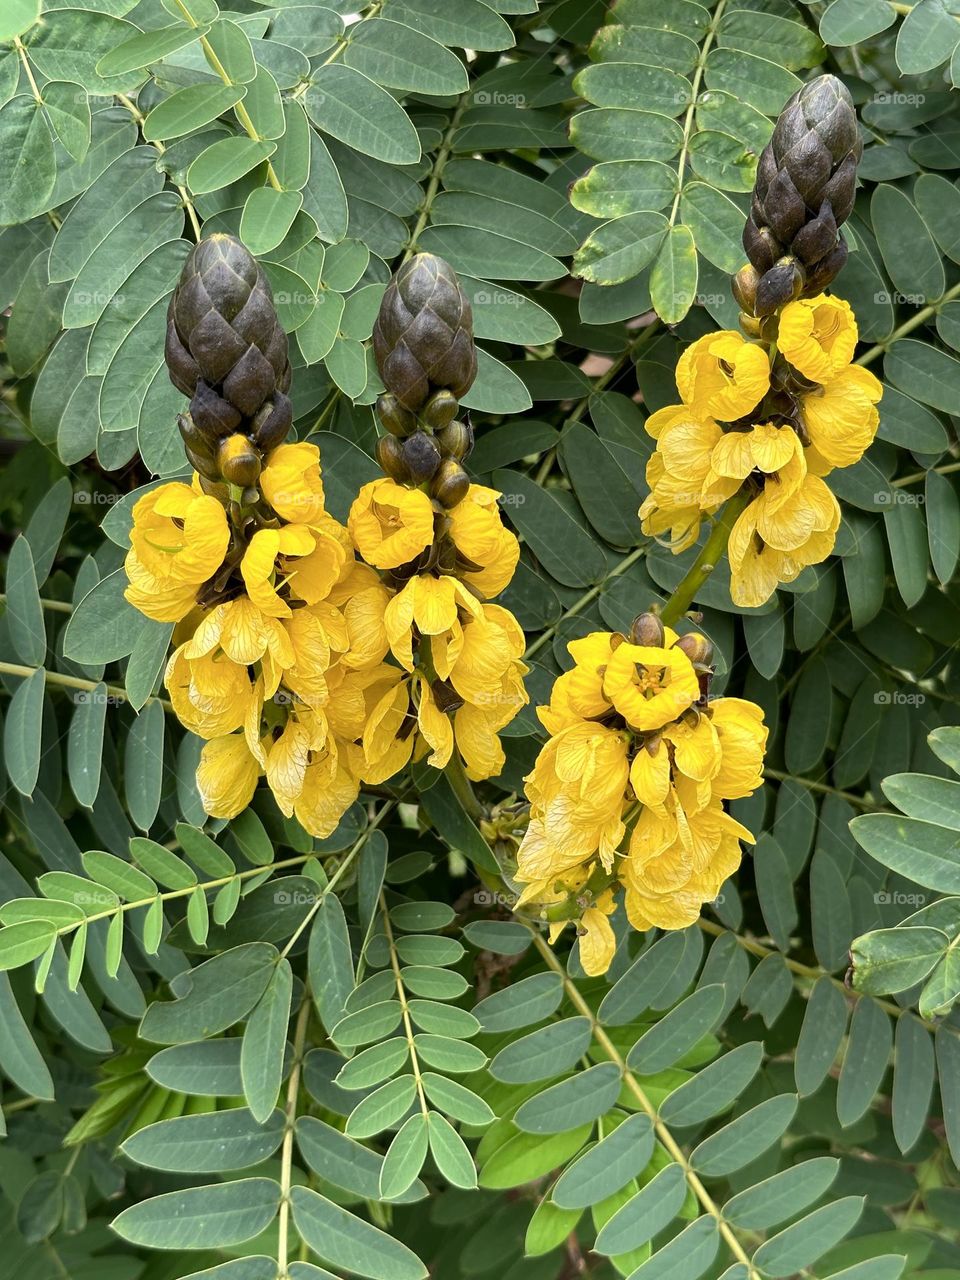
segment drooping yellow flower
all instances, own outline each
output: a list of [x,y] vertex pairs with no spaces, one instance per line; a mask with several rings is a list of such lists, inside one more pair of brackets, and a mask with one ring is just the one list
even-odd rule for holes
[[232,733],[243,725],[253,694],[253,685],[247,667],[236,664],[222,652],[208,653],[193,659],[186,657],[187,644],[182,644],[172,654],[166,666],[164,681],[177,717],[185,727],[202,738],[209,739]]
[[777,477],[776,490],[781,500],[795,491],[803,481],[807,470],[801,441],[792,427],[767,423],[754,426],[746,431],[731,431],[722,436],[712,451],[710,471],[703,482],[703,502],[718,506],[738,492],[746,478],[755,472]]
[[259,485],[265,499],[281,519],[294,523],[316,524],[324,513],[324,493],[321,476],[319,448],[308,441],[280,445],[271,451],[259,479]]
[[666,407],[652,414],[645,424],[646,430],[659,444],[647,462],[646,478],[651,491],[639,510],[643,532],[654,537],[667,532],[674,550],[678,552],[693,544],[698,536],[702,511],[709,508],[702,498],[703,487],[710,471],[713,450],[722,438],[722,429],[711,417],[699,414],[686,405]]
[[806,450],[808,471],[823,476],[833,469],[850,466],[858,462],[875,437],[879,422],[879,414],[876,407],[882,396],[882,384],[869,370],[857,365],[848,365],[801,398],[801,414],[811,446]]
[[159,485],[139,499],[133,509],[133,526],[125,566],[129,582],[124,597],[137,609],[157,621],[179,621],[194,607],[199,587],[216,573],[226,554],[230,535],[224,508],[216,499],[180,482]]
[[481,605],[477,598],[458,578],[448,575],[425,574],[412,576],[401,591],[391,599],[384,612],[384,624],[392,653],[406,670],[413,671],[413,627],[423,636],[439,636],[459,626],[459,609],[475,617],[481,616]]
[[737,420],[755,408],[770,387],[770,365],[766,349],[733,330],[722,330],[702,336],[683,352],[676,368],[676,380],[683,402],[699,414],[724,422]]
[[415,559],[432,543],[434,532],[434,510],[430,498],[422,490],[406,488],[387,477],[364,484],[351,508],[348,524],[350,532],[363,559],[369,564],[383,570],[397,568]]
[[744,509],[733,527],[728,544],[728,555],[731,571],[731,598],[735,604],[745,607],[760,606],[768,600],[780,583],[794,581],[805,567],[822,562],[832,552],[841,516],[837,500],[819,476],[808,475],[799,489],[782,502],[777,503],[777,495],[766,489]]
[[197,785],[205,812],[212,817],[229,819],[234,817],[249,805],[254,793],[261,770],[260,764],[251,753],[244,735],[236,733],[212,739],[204,745],[197,773]]
[[283,669],[294,664],[295,652],[289,636],[279,620],[263,613],[247,596],[241,596],[219,605],[207,614],[184,649],[185,658],[194,659],[220,650],[232,661],[242,666],[250,666],[260,661],[263,667],[266,697],[272,697],[278,688]]
[[314,548],[315,542],[308,527],[300,525],[288,525],[275,529],[261,529],[254,533],[242,558],[240,569],[249,599],[265,615],[278,618],[290,617],[290,606],[277,593],[277,560],[279,556],[307,556]]
[[778,348],[788,362],[805,377],[816,382],[824,382],[849,364],[853,357],[858,338],[856,319],[848,302],[838,297],[821,294],[815,297],[796,300],[788,303],[780,312],[777,339]]
[[464,499],[449,511],[450,534],[460,556],[475,568],[464,568],[459,575],[486,599],[494,598],[508,585],[514,574],[519,557],[518,539],[503,524],[498,503],[502,495],[496,490],[472,483]]

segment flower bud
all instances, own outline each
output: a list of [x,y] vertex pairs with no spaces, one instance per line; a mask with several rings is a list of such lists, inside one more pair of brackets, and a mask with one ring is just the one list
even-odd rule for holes
[[442,713],[450,715],[464,705],[464,699],[448,681],[433,680],[430,687],[433,698],[438,708]]
[[432,479],[441,463],[440,451],[435,440],[425,432],[418,430],[404,441],[401,447],[403,459],[411,478],[412,484],[419,485]]
[[384,427],[394,435],[400,437],[408,435],[416,429],[416,415],[401,405],[396,396],[389,393],[384,393],[379,396],[376,403],[376,411]]
[[373,331],[373,345],[378,369],[385,387],[407,410],[418,414],[436,388],[447,388],[457,400],[465,394],[476,377],[477,359],[472,333],[472,311],[453,268],[439,256],[418,252],[398,269],[386,289]]
[[251,441],[245,436],[237,432],[221,441],[217,459],[220,473],[230,484],[246,488],[256,483],[261,471],[261,460]]
[[675,645],[688,657],[695,667],[702,668],[709,668],[712,664],[714,651],[712,643],[702,634],[695,632],[689,632],[679,637]]
[[264,403],[253,418],[250,429],[250,436],[262,454],[268,454],[285,440],[292,422],[292,404],[288,397],[281,392],[277,392],[274,397]]
[[659,616],[651,611],[646,611],[635,618],[631,627],[630,636],[630,642],[635,645],[659,648],[663,647],[665,636],[664,626]]
[[757,289],[754,307],[755,316],[762,318],[772,314],[776,310],[799,297],[804,290],[805,276],[802,268],[793,257],[787,256],[779,261],[761,277]]
[[454,420],[459,410],[459,402],[452,392],[446,389],[437,390],[428,400],[421,411],[422,420],[433,430],[439,432]]
[[450,457],[462,462],[472,450],[474,443],[474,433],[470,424],[456,419],[440,431],[437,437],[441,452],[444,457]]
[[409,484],[410,476],[404,460],[401,442],[394,435],[385,435],[378,439],[376,447],[376,458],[383,471],[393,480],[401,484]]
[[468,492],[470,483],[468,475],[461,465],[453,459],[447,458],[442,461],[431,486],[432,495],[445,507],[449,509],[461,502]]
[[753,315],[757,287],[760,277],[753,264],[747,263],[732,277],[732,292],[742,311],[749,316]]

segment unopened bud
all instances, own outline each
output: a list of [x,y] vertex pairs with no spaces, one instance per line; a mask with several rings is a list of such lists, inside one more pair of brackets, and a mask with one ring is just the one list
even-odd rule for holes
[[757,287],[760,277],[755,268],[749,263],[741,268],[732,278],[732,292],[742,311],[749,316],[753,316]]
[[448,509],[454,507],[465,498],[469,488],[469,477],[461,465],[453,459],[448,458],[443,460],[433,480],[432,493],[442,505]]
[[677,640],[676,645],[690,660],[697,667],[706,668],[711,666],[714,652],[712,643],[702,634],[695,632],[688,632]]
[[394,435],[385,435],[378,439],[376,447],[376,458],[383,471],[392,479],[398,483],[404,484],[409,482],[410,477],[403,456],[402,444]]
[[768,271],[762,276],[757,289],[754,307],[754,314],[761,318],[769,315],[779,308],[799,297],[804,290],[805,276],[800,264],[793,258],[788,256],[781,259]]
[[437,438],[440,449],[444,457],[451,457],[460,462],[468,456],[474,446],[474,434],[471,426],[466,422],[457,420],[451,422],[438,434]]
[[459,409],[459,401],[449,389],[441,389],[436,392],[428,399],[421,412],[421,416],[424,422],[435,431],[440,431],[454,420]]
[[419,485],[433,479],[441,463],[440,451],[435,440],[423,431],[417,431],[404,441],[401,447],[403,460],[409,472],[412,483]]
[[395,436],[404,437],[415,430],[417,424],[415,414],[401,404],[395,395],[387,392],[379,396],[376,403],[376,411],[384,427]]
[[445,714],[451,714],[464,705],[464,699],[450,683],[442,680],[435,680],[431,685],[431,692],[438,709]]
[[663,623],[658,615],[651,611],[646,611],[635,618],[631,627],[630,636],[631,643],[639,646],[660,648],[664,645],[665,633]]
[[252,420],[250,436],[260,451],[265,454],[270,452],[285,440],[292,422],[292,402],[283,392],[277,392],[272,399],[265,402]]
[[261,471],[261,460],[250,440],[242,434],[236,433],[222,441],[217,458],[220,474],[231,484],[246,488],[256,483]]

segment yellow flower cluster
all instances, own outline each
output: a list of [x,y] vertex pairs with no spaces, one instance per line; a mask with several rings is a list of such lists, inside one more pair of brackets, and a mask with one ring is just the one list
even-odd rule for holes
[[175,482],[156,487],[136,503],[127,562],[127,599],[150,618],[177,623],[164,679],[174,710],[185,727],[206,740],[197,775],[205,811],[215,817],[232,818],[249,804],[260,777],[265,776],[281,810],[316,836],[328,835],[357,795],[368,768],[361,745],[368,715],[394,677],[383,620],[389,594],[374,571],[357,560],[348,531],[325,511],[318,449],[308,442],[280,445],[269,454],[258,483],[263,503],[227,514],[228,495],[205,493],[196,474],[191,485]]
[[528,700],[523,683],[525,636],[511,612],[489,602],[511,581],[519,556],[519,542],[501,523],[497,491],[471,483],[463,500],[446,510],[422,489],[404,486],[387,477],[365,484],[351,508],[348,525],[356,547],[367,564],[382,571],[391,596],[382,617],[387,643],[396,663],[394,682],[370,715],[363,743],[367,759],[384,777],[429,752],[428,764],[445,768],[456,749],[471,780],[480,780],[500,774],[505,758],[498,734]]
[[531,817],[518,854],[517,879],[524,887],[518,906],[534,904],[553,924],[554,937],[564,926],[565,904],[571,905],[579,921],[581,963],[588,974],[604,973],[616,949],[610,919],[620,887],[629,924],[639,930],[684,928],[696,921],[703,903],[712,900],[740,862],[740,842],[754,837],[724,809],[724,802],[750,795],[760,784],[767,732],[759,706],[739,698],[709,698],[711,646],[696,632],[679,636],[650,613],[637,618],[631,636],[599,631],[567,645],[575,666],[556,680],[549,705],[537,711],[550,736],[526,782]]
[[364,783],[381,784],[415,758],[442,769],[457,749],[472,780],[498,775],[505,760],[498,734],[528,699],[523,685],[525,636],[510,611],[488,602],[508,584],[519,558],[518,540],[502,525],[495,491],[473,484],[457,507],[445,511],[424,492],[383,478],[365,486],[352,507],[347,530],[325,511],[318,449],[306,442],[280,445],[268,455],[249,507],[238,506],[225,489],[206,493],[199,478],[157,486],[136,503],[127,562],[127,600],[149,617],[177,625],[164,680],[179,721],[204,740],[197,782],[207,814],[230,819],[246,807],[264,776],[282,812],[316,836],[329,835]]
[[823,561],[832,550],[841,518],[838,503],[823,479],[831,470],[855,464],[873,441],[878,425],[881,384],[869,371],[851,363],[857,340],[857,323],[848,302],[824,295],[790,302],[780,311],[775,352],[735,331],[722,331],[701,337],[683,352],[675,376],[682,403],[656,411],[645,425],[658,444],[646,467],[650,494],[639,509],[644,531],[653,536],[667,534],[676,553],[696,543],[703,514],[712,514],[741,490],[747,501],[734,526],[728,543],[733,603],[744,607],[763,604],[782,582],[792,582],[806,566]]

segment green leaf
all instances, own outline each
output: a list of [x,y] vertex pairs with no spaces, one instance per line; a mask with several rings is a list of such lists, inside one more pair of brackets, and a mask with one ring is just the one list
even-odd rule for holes
[[485,1032],[499,1032],[532,1025],[549,1017],[558,1007],[563,997],[563,986],[559,975],[547,971],[517,981],[510,986],[483,999],[475,1007],[473,1013]]
[[99,76],[106,78],[144,68],[193,43],[208,31],[207,27],[194,28],[181,23],[148,31],[139,32],[123,41],[101,57],[96,65],[96,71]]
[[403,1124],[393,1139],[382,1164],[379,1177],[379,1189],[381,1197],[386,1200],[392,1199],[408,1190],[416,1180],[423,1166],[428,1151],[428,1116],[418,1111]]
[[51,81],[44,85],[42,94],[43,106],[55,135],[73,160],[79,161],[83,159],[89,147],[91,138],[91,113],[86,92],[77,83],[66,81]]
[[554,1134],[572,1130],[606,1113],[615,1103],[621,1087],[621,1072],[614,1063],[604,1062],[588,1068],[567,1079],[549,1087],[520,1106],[514,1118],[515,1125],[524,1132],[539,1134]]
[[682,320],[696,299],[698,276],[697,254],[693,234],[687,226],[677,225],[671,227],[654,261],[650,276],[651,297],[654,308],[665,324],[675,324]]
[[445,1117],[436,1112],[430,1112],[428,1118],[429,1149],[440,1173],[451,1185],[467,1190],[474,1190],[477,1185],[476,1169],[468,1148],[460,1136]]
[[388,1082],[363,1098],[351,1113],[345,1130],[348,1136],[359,1139],[373,1136],[402,1120],[413,1103],[416,1092],[415,1078],[411,1075],[403,1075]]
[[183,997],[150,1005],[140,1025],[140,1036],[155,1043],[178,1044],[217,1035],[248,1014],[263,994],[275,970],[277,951],[271,944],[250,941],[213,957],[191,970],[191,986]]
[[0,40],[5,41],[11,40],[29,30],[38,19],[40,10],[40,0],[10,0],[0,20]]
[[249,1178],[174,1191],[142,1201],[124,1210],[111,1224],[113,1230],[124,1240],[143,1247],[174,1250],[224,1248],[254,1238],[272,1222],[279,1206],[280,1189],[277,1183],[267,1178]]
[[420,143],[410,119],[392,96],[369,78],[353,68],[337,64],[322,67],[314,76],[304,99],[304,105],[313,123],[320,129],[359,151],[390,164],[414,164],[420,159]]
[[510,469],[494,472],[494,483],[503,495],[503,507],[527,544],[549,574],[563,585],[585,587],[597,581],[604,573],[605,561],[600,547],[567,504],[552,490],[543,489],[525,474]]
[[883,865],[917,883],[944,893],[960,893],[960,869],[956,861],[956,834],[933,823],[891,814],[864,814],[853,819],[850,828],[856,840],[870,855]]
[[460,1084],[434,1072],[423,1072],[421,1078],[424,1089],[430,1101],[447,1115],[475,1127],[480,1127],[490,1124],[495,1118],[494,1114],[486,1103],[471,1090]]
[[552,1023],[517,1040],[501,1049],[490,1064],[490,1074],[496,1079],[508,1083],[528,1083],[552,1078],[572,1068],[588,1049],[592,1036],[592,1028],[588,1019],[579,1017]]
[[319,907],[311,930],[308,954],[308,969],[313,999],[322,1024],[330,1032],[343,1019],[347,999],[355,985],[352,951],[346,920],[340,900],[333,894],[327,894]]
[[26,222],[43,211],[53,191],[56,169],[53,141],[49,124],[42,110],[31,95],[22,94],[12,98],[0,107],[0,225]]
[[839,1160],[828,1157],[816,1157],[802,1160],[794,1166],[787,1168],[733,1196],[723,1207],[724,1218],[735,1226],[748,1230],[765,1231],[794,1216],[819,1199],[830,1188],[840,1168]]
[[[644,1113],[630,1116],[565,1170],[553,1188],[552,1201],[562,1209],[583,1209],[599,1203],[623,1188],[645,1168],[653,1152],[654,1133],[651,1121]],[[617,1248],[610,1251],[616,1254],[625,1250]]]
[[49,920],[36,919],[8,925],[0,930],[0,970],[8,970],[21,967],[44,953],[57,933],[57,926]]
[[699,1172],[710,1177],[725,1175],[742,1168],[757,1158],[784,1134],[796,1113],[797,1095],[783,1094],[762,1102],[713,1133],[696,1147],[691,1157],[691,1164]]
[[938,928],[922,927],[902,927],[871,931],[855,939],[850,950],[854,969],[853,986],[868,995],[880,996],[907,990],[925,978],[950,946],[949,936]]
[[574,273],[585,279],[603,284],[615,284],[634,276],[654,259],[667,232],[668,226],[666,218],[661,213],[647,211],[630,214],[605,223],[591,234],[574,257]]
[[18,682],[6,713],[3,742],[5,768],[10,781],[18,792],[26,796],[32,795],[36,787],[40,767],[42,728],[45,686],[45,672],[41,667],[28,677]]
[[26,665],[39,666],[43,664],[47,649],[46,634],[31,546],[25,536],[18,534],[9,553],[6,575],[6,618],[10,636],[17,658]]
[[595,1246],[598,1252],[609,1255],[620,1255],[641,1247],[675,1218],[683,1205],[687,1195],[687,1183],[681,1166],[667,1163],[646,1186],[619,1208],[599,1232]]
[[468,86],[467,74],[462,62],[434,39],[398,22],[379,16],[375,21],[366,21],[354,31],[342,61],[384,87],[432,95],[448,95],[464,93]]
[[429,1273],[416,1255],[400,1242],[306,1187],[296,1186],[291,1188],[290,1196],[294,1221],[298,1232],[314,1253],[333,1266],[345,1268],[356,1274],[376,1280],[424,1280]]
[[244,1032],[241,1065],[244,1095],[254,1119],[261,1124],[265,1123],[276,1105],[282,1079],[293,986],[293,974],[288,960],[284,959],[277,965],[264,993],[250,1015]]
[[244,97],[245,89],[239,85],[218,83],[193,85],[178,91],[160,102],[148,112],[142,126],[143,137],[147,141],[168,141],[196,131],[226,112]]
[[276,143],[235,136],[215,142],[198,156],[189,167],[186,178],[190,190],[197,194],[217,191],[232,184],[273,154]]
[[774,1277],[792,1276],[806,1268],[849,1233],[862,1214],[866,1197],[848,1196],[822,1207],[762,1244],[755,1255],[755,1264],[764,1274]]
[[669,1012],[640,1037],[627,1056],[628,1067],[644,1074],[651,1074],[673,1065],[688,1053],[702,1037],[711,1031],[722,1013],[724,1002],[724,989],[720,984],[700,987]]
[[858,1002],[854,1010],[837,1091],[837,1114],[841,1125],[846,1126],[853,1123],[866,1113],[886,1071],[892,1045],[892,1034],[890,1021],[886,1012],[872,1000],[866,999]]
[[184,1173],[218,1173],[251,1167],[267,1159],[280,1145],[283,1137],[284,1117],[280,1111],[272,1112],[258,1122],[245,1108],[232,1109],[163,1120],[138,1130],[121,1145],[123,1153],[138,1164],[151,1168]]

